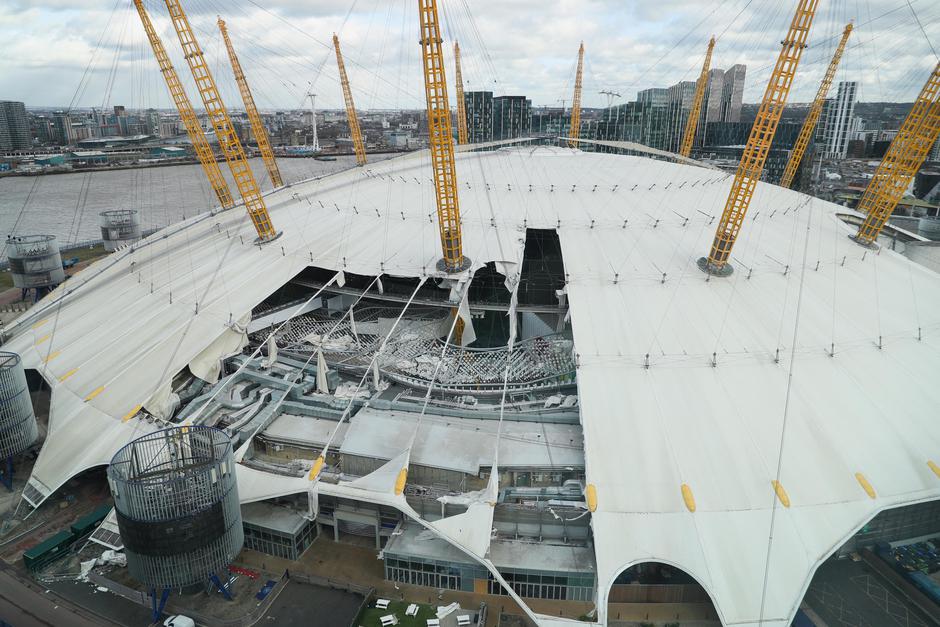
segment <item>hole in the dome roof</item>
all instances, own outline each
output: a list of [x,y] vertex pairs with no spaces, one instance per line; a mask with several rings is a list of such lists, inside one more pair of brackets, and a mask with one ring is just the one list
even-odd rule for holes
[[555,229],[533,229],[526,229],[526,238],[519,290],[519,305],[559,305],[559,298],[557,291],[565,287],[565,273],[559,237]]

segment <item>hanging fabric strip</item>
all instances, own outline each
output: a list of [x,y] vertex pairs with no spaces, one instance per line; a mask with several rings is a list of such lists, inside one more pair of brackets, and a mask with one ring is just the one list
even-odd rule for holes
[[474,331],[472,317],[470,313],[469,302],[469,282],[464,291],[457,313],[458,317],[464,321],[464,328],[461,340],[461,346],[465,347],[474,342],[477,336]]

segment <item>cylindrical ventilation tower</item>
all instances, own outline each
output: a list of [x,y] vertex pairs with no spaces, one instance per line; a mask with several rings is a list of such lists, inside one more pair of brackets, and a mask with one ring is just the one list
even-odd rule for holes
[[55,236],[49,235],[28,235],[8,238],[8,258],[13,281],[15,287],[24,289],[41,288],[52,288],[64,281],[65,274],[60,253]]
[[38,427],[27,384],[26,376],[19,354],[0,352],[0,459],[5,459],[23,452],[36,441],[38,434]]
[[110,252],[141,239],[141,230],[139,216],[137,210],[112,210],[99,213],[101,232],[105,250]]
[[121,449],[112,460],[107,472],[130,574],[136,579],[152,588],[181,588],[205,582],[216,573],[225,569],[241,550],[244,538],[232,446],[229,436],[217,429],[200,426],[185,426],[161,430],[136,439]]

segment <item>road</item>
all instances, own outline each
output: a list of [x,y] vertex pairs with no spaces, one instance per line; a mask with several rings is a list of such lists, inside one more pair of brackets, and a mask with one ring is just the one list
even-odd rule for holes
[[105,622],[99,617],[95,617],[54,595],[37,586],[26,584],[7,570],[0,570],[0,618],[14,627],[92,627],[98,625],[111,625],[115,623]]

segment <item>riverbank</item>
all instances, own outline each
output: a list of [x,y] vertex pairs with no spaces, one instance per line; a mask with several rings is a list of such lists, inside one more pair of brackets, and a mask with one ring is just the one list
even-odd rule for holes
[[[166,159],[143,163],[121,164],[102,166],[78,167],[49,166],[35,171],[19,171],[13,170],[0,172],[0,178],[29,177],[63,174],[73,174],[91,172],[105,172],[191,165],[198,165],[198,161],[194,158],[184,158],[182,159]],[[354,152],[332,152],[330,153],[319,153],[315,155],[301,154],[282,154],[276,155],[276,159],[312,159],[318,161],[333,161],[341,157],[355,157]],[[369,155],[391,155],[404,154],[411,151],[389,149],[369,152]],[[224,163],[224,159],[219,159],[218,163]],[[36,155],[40,157],[49,155]],[[250,158],[258,158],[257,155]]]

